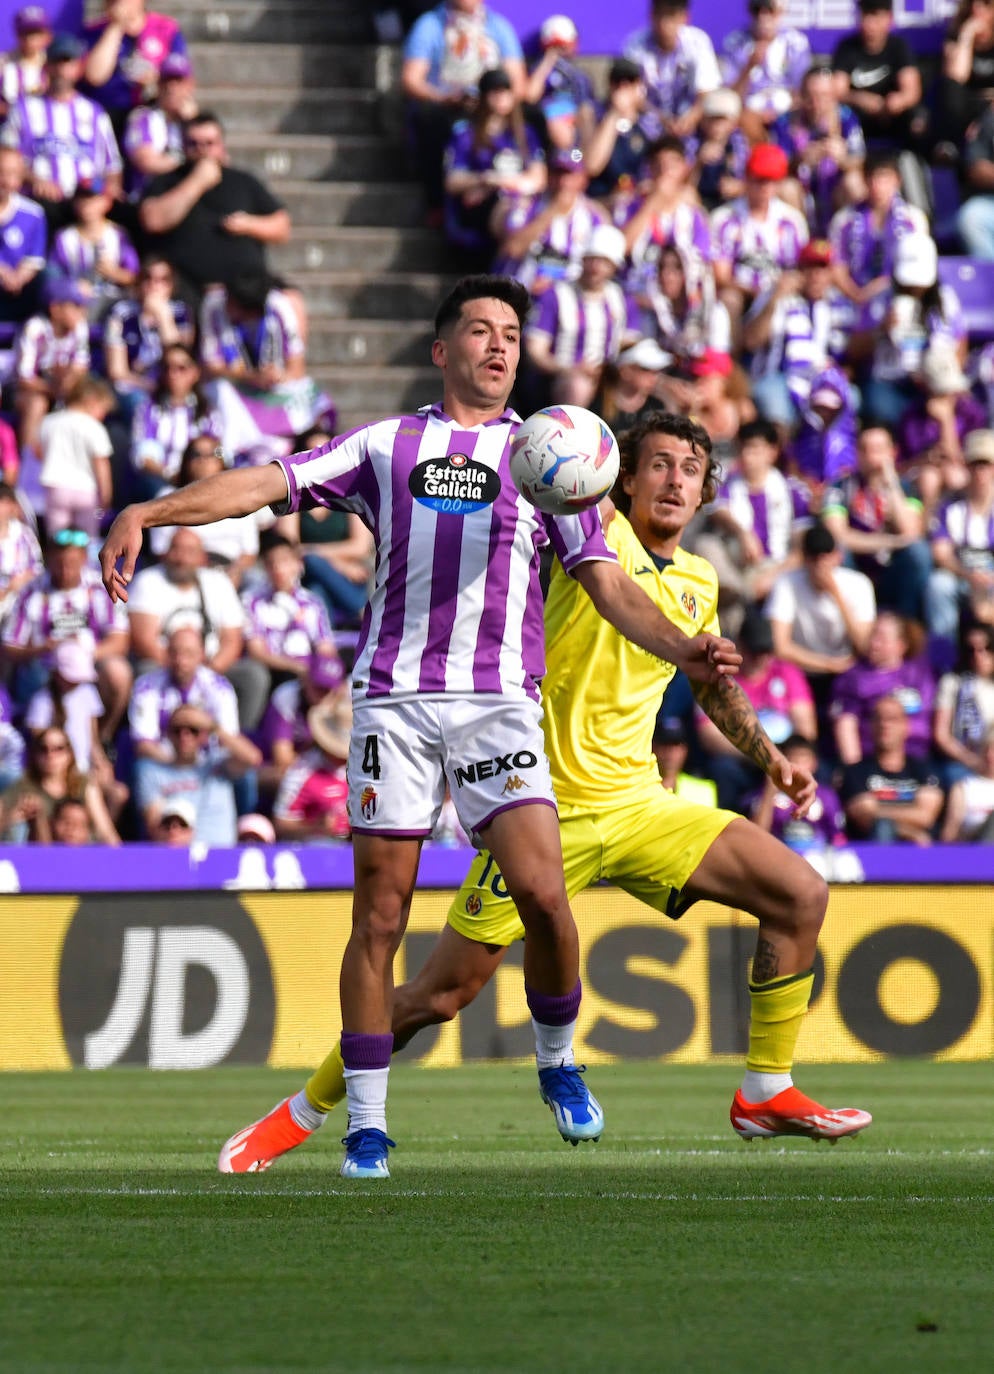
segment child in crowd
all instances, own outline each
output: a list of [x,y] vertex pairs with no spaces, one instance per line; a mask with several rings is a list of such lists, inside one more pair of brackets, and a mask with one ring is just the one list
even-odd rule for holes
[[67,398],[65,408],[47,415],[42,422],[40,431],[41,483],[45,496],[45,516],[48,533],[67,528],[83,529],[92,539],[98,535],[103,512],[110,507],[112,498],[111,439],[103,422],[115,407],[116,399],[112,387],[100,377],[88,373],[76,383]]
[[52,278],[46,286],[47,313],[33,316],[25,324],[18,342],[15,365],[16,384],[15,405],[19,420],[19,436],[21,447],[37,451],[42,419],[54,405],[64,402],[75,385],[90,368],[90,353],[85,311],[85,300],[78,282],[63,278]]
[[124,297],[137,278],[139,265],[138,256],[125,230],[107,217],[114,201],[101,179],[79,181],[73,199],[74,223],[57,232],[52,245],[51,270],[78,283],[87,303],[92,339],[100,339],[100,322],[110,306]]
[[47,48],[52,36],[51,26],[44,8],[39,5],[27,5],[18,10],[13,18],[17,47],[0,58],[0,118],[5,117],[7,112],[22,96],[40,94],[45,88],[45,68]]

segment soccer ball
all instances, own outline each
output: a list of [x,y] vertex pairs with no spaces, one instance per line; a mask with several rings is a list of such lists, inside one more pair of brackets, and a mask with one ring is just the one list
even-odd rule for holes
[[555,516],[574,513],[594,505],[611,491],[619,472],[620,457],[617,443],[611,430],[597,415],[586,409],[571,405],[553,405],[535,412],[523,422],[511,441],[510,464],[511,475],[520,493],[541,511]]

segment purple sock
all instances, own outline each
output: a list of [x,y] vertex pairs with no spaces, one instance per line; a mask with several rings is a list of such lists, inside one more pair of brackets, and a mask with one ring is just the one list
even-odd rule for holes
[[534,1020],[541,1025],[558,1027],[569,1025],[577,1019],[582,996],[582,987],[579,978],[573,991],[563,996],[550,996],[525,986],[527,1004]]
[[389,1067],[393,1044],[393,1034],[389,1033],[379,1035],[373,1034],[351,1033],[343,1031],[341,1037],[341,1051],[344,1068],[348,1071],[361,1070],[375,1070]]

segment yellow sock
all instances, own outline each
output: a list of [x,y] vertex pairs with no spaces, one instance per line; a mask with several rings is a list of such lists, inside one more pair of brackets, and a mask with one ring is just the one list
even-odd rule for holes
[[332,1050],[306,1083],[304,1091],[308,1101],[316,1110],[326,1113],[345,1098],[346,1092],[343,1061],[339,1042]]
[[799,1030],[810,1000],[814,980],[813,969],[804,973],[792,975],[761,984],[750,983],[751,1013],[746,1068],[752,1072],[790,1074]]

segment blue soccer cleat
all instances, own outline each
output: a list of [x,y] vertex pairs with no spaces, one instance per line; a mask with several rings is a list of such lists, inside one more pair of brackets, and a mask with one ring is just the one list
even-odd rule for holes
[[588,1089],[581,1076],[585,1071],[585,1066],[560,1066],[539,1069],[539,1089],[542,1100],[548,1105],[554,1116],[562,1138],[575,1146],[581,1141],[598,1140],[604,1127],[604,1115],[600,1105]]
[[343,1177],[375,1179],[390,1177],[388,1165],[388,1148],[395,1148],[395,1142],[387,1137],[384,1132],[376,1128],[362,1128],[351,1133],[341,1141],[346,1147],[340,1173]]

